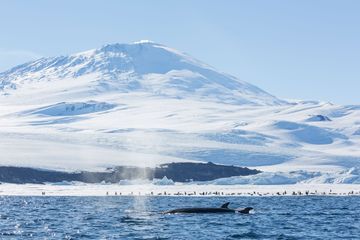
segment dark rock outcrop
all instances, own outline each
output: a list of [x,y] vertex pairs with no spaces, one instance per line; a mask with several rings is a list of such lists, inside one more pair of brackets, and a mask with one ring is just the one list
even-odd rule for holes
[[331,120],[328,116],[322,115],[313,115],[311,116],[305,121],[310,122],[318,122],[331,121]]
[[259,173],[261,171],[241,167],[221,165],[210,163],[172,163],[161,165],[155,168],[143,167],[133,167],[121,166],[110,169],[104,172],[91,172],[87,171],[75,172],[64,172],[30,168],[22,167],[16,167],[4,166],[0,167],[0,182],[15,183],[21,184],[28,183],[37,183],[39,184],[47,182],[78,181],[88,183],[99,183],[103,182],[112,183],[118,183],[120,180],[147,179],[151,180],[155,178],[161,179],[165,176],[176,182],[201,181],[208,181],[221,178],[236,176],[245,176]]
[[161,165],[155,169],[155,178],[162,178],[165,176],[171,179],[176,182],[201,181],[207,181],[214,180],[219,178],[223,178],[235,176],[244,176],[256,174],[261,171],[256,170],[252,170],[247,168],[223,165],[218,165],[210,162],[205,164],[203,163],[173,163]]

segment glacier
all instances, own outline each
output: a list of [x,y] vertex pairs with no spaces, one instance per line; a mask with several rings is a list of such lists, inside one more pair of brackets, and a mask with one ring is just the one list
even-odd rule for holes
[[86,170],[96,171],[120,165],[149,166],[172,162],[195,162],[200,161],[251,167],[264,171],[260,176],[222,180],[217,182],[244,184],[269,183],[277,184],[305,182],[314,183],[359,183],[360,151],[360,105],[342,106],[327,102],[280,99],[253,85],[216,69],[182,52],[151,41],[141,41],[128,44],[108,44],[100,48],[65,56],[43,58],[17,66],[0,74],[0,165],[29,167],[71,171]]

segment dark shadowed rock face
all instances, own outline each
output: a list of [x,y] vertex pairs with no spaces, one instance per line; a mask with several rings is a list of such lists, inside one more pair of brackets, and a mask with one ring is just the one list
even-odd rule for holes
[[98,183],[102,182],[117,183],[121,180],[146,179],[162,178],[165,176],[177,182],[200,181],[208,181],[221,178],[236,176],[245,176],[260,173],[260,171],[241,167],[232,166],[218,165],[211,163],[172,163],[161,165],[155,168],[148,168],[120,166],[104,172],[90,172],[86,171],[78,172],[65,172],[19,167],[0,167],[0,182],[17,183],[21,184],[26,183],[37,183],[69,181],[78,181],[88,183]]
[[173,163],[161,165],[155,169],[155,178],[162,178],[165,176],[177,182],[199,181],[207,181],[214,180],[219,178],[223,178],[235,176],[244,176],[256,174],[261,171],[256,170],[252,170],[247,168],[231,166],[223,165],[217,165],[210,162],[206,164],[202,163]]
[[312,115],[314,116],[310,116],[307,120],[309,122],[320,122],[327,121],[331,121],[331,120],[328,116],[322,115]]

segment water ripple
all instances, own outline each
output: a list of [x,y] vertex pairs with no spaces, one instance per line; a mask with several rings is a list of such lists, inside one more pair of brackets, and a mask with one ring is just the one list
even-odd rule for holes
[[[212,197],[116,197],[43,197],[0,197],[0,239],[187,239],[302,239],[360,239],[360,213],[359,204],[360,197],[322,197],[316,196],[298,197]],[[195,215],[162,215],[163,211],[174,208],[196,206],[218,206],[227,201],[232,202],[232,207],[240,207],[251,206],[255,208],[255,213],[250,215],[232,214],[219,215],[215,214]]]

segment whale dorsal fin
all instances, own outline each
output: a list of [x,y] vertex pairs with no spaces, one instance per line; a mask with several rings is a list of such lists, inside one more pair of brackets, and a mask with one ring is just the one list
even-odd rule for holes
[[220,207],[223,208],[228,208],[228,205],[231,203],[229,202],[225,203]]

